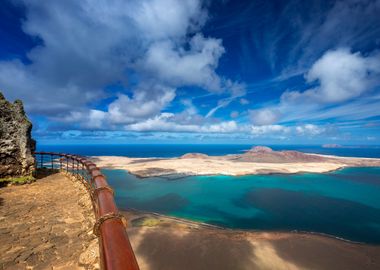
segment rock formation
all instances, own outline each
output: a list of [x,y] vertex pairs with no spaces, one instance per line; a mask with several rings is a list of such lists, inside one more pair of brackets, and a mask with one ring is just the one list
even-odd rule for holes
[[31,137],[31,133],[32,125],[26,116],[25,113],[22,102],[20,100],[16,100],[13,104],[7,101],[0,91],[0,178],[9,178],[30,175],[33,170],[35,162],[32,152],[35,150],[35,142]]
[[321,162],[328,161],[328,158],[316,155],[311,155],[306,153],[295,151],[275,151],[268,147],[264,146],[256,146],[241,155],[235,155],[235,160],[240,161],[251,162],[274,163],[311,162]]

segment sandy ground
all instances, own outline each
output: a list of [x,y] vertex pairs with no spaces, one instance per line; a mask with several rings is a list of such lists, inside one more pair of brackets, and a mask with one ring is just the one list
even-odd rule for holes
[[216,175],[218,174],[235,176],[253,174],[284,173],[298,173],[303,172],[322,173],[336,170],[348,166],[345,162],[338,160],[334,162],[306,162],[284,163],[266,163],[244,162],[229,160],[224,160],[217,157],[210,157],[206,159],[192,158],[172,158],[168,159],[150,158],[134,158],[111,156],[98,156],[92,158],[97,165],[102,168],[122,169],[127,170],[131,173],[140,177],[146,177],[170,175]]
[[0,188],[0,269],[90,269],[99,269],[99,250],[97,237],[93,235],[92,230],[95,219],[90,198],[82,183],[61,173],[44,177],[31,184],[4,187]]
[[133,158],[114,156],[102,156],[92,157],[93,161],[102,168],[124,169],[135,175],[142,177],[164,176],[177,175],[183,176],[190,175],[226,175],[237,176],[255,174],[263,174],[278,173],[289,174],[306,172],[313,173],[324,173],[346,167],[355,167],[380,166],[380,159],[372,158],[360,158],[331,156],[305,153],[294,151],[275,151],[267,147],[259,146],[251,149],[241,154],[234,154],[222,156],[212,156],[196,153],[189,153],[180,157],[172,158]]
[[140,266],[141,270],[158,269],[168,270],[205,269],[231,270],[248,269],[274,269],[278,270],[307,269],[343,269],[347,270],[368,269],[380,269],[380,246],[374,246],[351,243],[327,237],[308,234],[272,232],[270,233],[227,230],[157,215],[133,211],[124,212],[130,221],[128,233],[138,261]]

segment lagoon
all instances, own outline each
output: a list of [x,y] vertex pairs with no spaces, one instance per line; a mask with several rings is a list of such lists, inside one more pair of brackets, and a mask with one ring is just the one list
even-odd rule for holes
[[263,175],[251,175],[238,177],[226,176],[190,176],[173,180],[160,177],[140,179],[123,170],[102,170],[111,186],[115,189],[116,201],[120,209],[134,208],[140,210],[152,212],[203,222],[228,228],[237,229],[272,231],[304,231],[331,235],[353,241],[376,244],[380,244],[380,168],[349,168],[326,174]]

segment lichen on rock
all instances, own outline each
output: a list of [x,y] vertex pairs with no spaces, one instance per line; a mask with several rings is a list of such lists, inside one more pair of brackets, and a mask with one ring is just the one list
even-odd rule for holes
[[31,138],[32,123],[28,119],[25,113],[22,101],[16,100],[14,103],[8,102],[0,91],[0,178],[10,178],[30,175],[33,171],[35,163],[35,160],[32,154],[35,150],[36,141]]

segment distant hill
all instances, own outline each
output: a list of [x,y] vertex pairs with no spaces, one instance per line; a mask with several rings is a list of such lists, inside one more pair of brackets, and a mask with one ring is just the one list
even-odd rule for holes
[[275,151],[268,147],[264,146],[256,146],[249,150],[243,154],[235,156],[235,160],[239,161],[252,162],[278,163],[299,162],[322,162],[328,160],[328,158],[321,156],[309,154],[297,151]]

